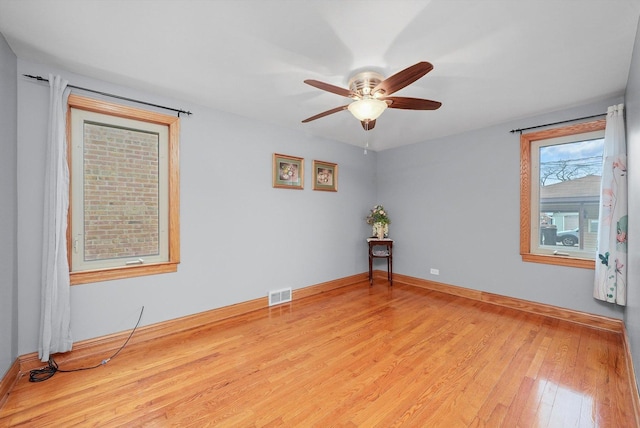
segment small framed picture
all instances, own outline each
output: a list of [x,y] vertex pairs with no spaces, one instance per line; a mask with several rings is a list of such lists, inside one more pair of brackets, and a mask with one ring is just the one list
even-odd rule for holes
[[304,158],[274,153],[273,156],[273,187],[276,188],[303,189],[304,183]]
[[315,160],[313,162],[313,190],[337,192],[338,164]]

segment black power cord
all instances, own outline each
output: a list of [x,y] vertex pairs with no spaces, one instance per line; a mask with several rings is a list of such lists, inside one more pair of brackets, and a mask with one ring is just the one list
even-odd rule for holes
[[50,379],[57,372],[68,373],[94,369],[102,366],[108,363],[112,359],[116,357],[128,343],[131,338],[138,327],[140,323],[144,309],[144,305],[140,311],[139,319],[128,337],[124,343],[112,356],[101,361],[100,363],[93,366],[77,368],[76,369],[64,370],[59,368],[53,357],[49,358],[47,366],[40,369],[34,369],[30,371],[29,382],[41,382]]

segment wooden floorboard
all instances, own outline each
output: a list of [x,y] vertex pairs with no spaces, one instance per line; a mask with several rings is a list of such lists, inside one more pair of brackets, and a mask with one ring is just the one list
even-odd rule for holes
[[[622,334],[423,288],[377,281],[372,288],[363,282],[168,335],[151,341],[133,342],[108,363],[94,370],[60,373],[41,383],[29,383],[26,375],[18,380],[0,411],[0,426],[187,426],[298,427],[302,426],[379,427],[407,426],[412,427],[637,427]],[[97,364],[101,359],[90,357],[59,368],[67,370]]]

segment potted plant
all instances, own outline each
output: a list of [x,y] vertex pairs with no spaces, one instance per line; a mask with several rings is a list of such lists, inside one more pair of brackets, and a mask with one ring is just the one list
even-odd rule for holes
[[372,225],[373,235],[379,239],[383,239],[384,237],[388,236],[390,220],[386,211],[382,205],[375,205],[371,210],[369,214],[366,219],[367,224]]

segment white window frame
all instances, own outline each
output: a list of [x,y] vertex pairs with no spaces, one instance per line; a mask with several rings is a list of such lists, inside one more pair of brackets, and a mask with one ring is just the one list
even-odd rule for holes
[[[178,152],[179,118],[139,109],[82,97],[72,94],[69,98],[68,107],[67,133],[69,142],[68,153],[70,168],[70,193],[71,197],[67,235],[71,285],[177,271],[179,260],[179,165]],[[84,242],[82,238],[84,221],[83,174],[83,127],[86,122],[95,122],[109,126],[124,127],[158,134],[160,138],[159,179],[159,253],[141,258],[127,258],[92,261],[84,261]]]
[[520,251],[523,261],[595,269],[595,252],[576,251],[565,247],[550,248],[539,245],[540,222],[539,195],[539,161],[537,157],[539,146],[543,145],[549,145],[579,141],[603,137],[606,120],[598,120],[568,126],[525,134],[521,134],[521,212]]

